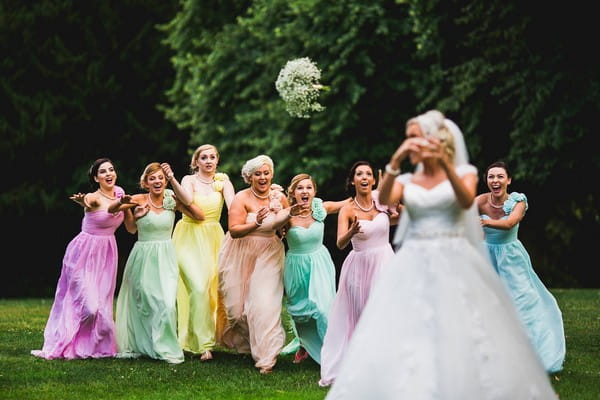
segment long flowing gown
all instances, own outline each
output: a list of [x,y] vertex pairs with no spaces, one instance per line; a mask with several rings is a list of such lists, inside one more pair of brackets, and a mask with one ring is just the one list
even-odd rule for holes
[[[328,323],[328,315],[335,296],[335,268],[334,263],[328,250],[323,244],[325,211],[322,200],[314,197],[312,207],[315,220],[309,227],[293,226],[286,233],[288,248],[285,258],[284,279],[287,312],[291,315],[295,336],[293,340],[282,350],[282,354],[288,354],[294,352],[301,346],[306,350],[313,360],[320,364],[320,353]],[[315,208],[320,211],[315,213]]]
[[[411,221],[404,241],[383,270],[373,290],[354,333],[339,374],[327,395],[327,399],[356,399],[467,400],[544,400],[557,399],[549,379],[526,334],[507,291],[482,251],[465,237],[466,213],[458,204],[448,179],[429,189],[413,183],[401,175],[404,182],[404,212],[408,212]],[[456,169],[460,177],[469,170],[476,174],[474,166],[465,165]]]
[[204,211],[205,217],[204,221],[197,221],[185,215],[177,222],[173,234],[173,241],[177,254],[179,269],[179,281],[177,294],[178,337],[180,345],[184,350],[195,353],[202,353],[207,350],[212,350],[216,343],[217,308],[218,298],[218,255],[224,235],[220,220],[224,200],[221,192],[215,191],[207,195],[195,193],[193,201]]
[[351,238],[352,249],[346,257],[342,265],[338,289],[329,317],[328,327],[321,353],[321,378],[319,382],[321,386],[330,385],[336,377],[357,323],[360,318],[373,286],[379,277],[387,261],[393,256],[394,252],[389,240],[390,222],[388,214],[382,211],[377,203],[379,212],[373,220],[359,220],[362,232],[356,234]]
[[176,252],[171,237],[175,216],[174,211],[165,209],[159,213],[151,211],[136,221],[138,229],[138,239],[134,245],[127,260],[117,301],[116,314],[116,323],[118,358],[135,358],[143,355],[174,364],[184,362],[184,355],[177,338],[176,311],[176,294],[178,279],[178,269]]
[[[251,233],[241,238],[231,238],[229,231],[225,235],[219,255],[219,286],[228,320],[220,339],[222,344],[244,354],[251,353],[257,368],[271,369],[274,365],[285,341],[285,333],[281,319],[283,288],[282,276],[284,261],[284,246],[273,230],[274,213],[270,212],[259,227]],[[246,222],[255,222],[256,213],[248,213]]]
[[44,342],[42,350],[32,350],[30,354],[47,359],[63,358],[67,359],[113,357],[116,353],[115,328],[113,317],[113,306],[118,258],[118,250],[114,233],[124,220],[123,211],[113,215],[104,210],[84,212],[81,231],[68,245],[63,258],[63,262],[54,300],[44,332]]
[[[562,314],[556,300],[537,275],[533,268],[530,257],[523,244],[518,238],[519,223],[512,228],[505,230],[484,227],[485,237],[493,266],[506,286],[515,304],[521,320],[524,324],[527,332],[544,366],[548,372],[557,372],[561,370],[565,358],[566,348]],[[503,208],[506,215],[501,218],[506,219],[517,203],[523,201],[527,207],[527,198],[523,193],[512,192],[505,202]],[[490,219],[484,213],[481,218]]]

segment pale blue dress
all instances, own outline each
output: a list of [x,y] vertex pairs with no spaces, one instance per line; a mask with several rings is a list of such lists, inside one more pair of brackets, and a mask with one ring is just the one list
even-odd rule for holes
[[[508,231],[484,226],[485,240],[488,247],[493,265],[502,280],[506,285],[518,311],[519,316],[525,326],[527,333],[531,340],[547,371],[552,373],[562,370],[566,349],[562,315],[556,300],[543,283],[533,269],[530,257],[523,244],[518,238],[519,223]],[[527,210],[528,206],[526,197],[523,193],[512,192],[502,207],[505,214],[501,219],[506,219],[517,203],[523,201]],[[481,218],[488,219],[491,218],[484,214]]]
[[320,355],[324,337],[327,329],[327,318],[336,293],[335,280],[335,268],[334,263],[328,250],[323,244],[324,228],[324,220],[327,214],[321,199],[314,198],[312,204],[312,214],[315,221],[308,227],[294,226],[289,229],[286,235],[288,250],[285,258],[284,277],[284,283],[287,311],[292,318],[292,326],[294,330],[295,338],[282,350],[282,354],[288,354],[296,351],[300,345],[306,350],[313,360],[320,364]]

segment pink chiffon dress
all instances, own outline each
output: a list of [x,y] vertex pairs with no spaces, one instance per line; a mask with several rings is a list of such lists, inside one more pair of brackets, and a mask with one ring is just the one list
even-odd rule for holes
[[84,213],[81,232],[69,243],[63,258],[63,264],[50,314],[44,330],[44,343],[41,350],[31,350],[32,355],[47,359],[65,358],[69,359],[112,357],[116,355],[115,325],[113,318],[113,302],[115,289],[118,258],[118,251],[114,233],[124,220],[123,212],[112,214],[104,210],[98,210]]
[[381,212],[372,220],[359,220],[362,231],[351,238],[352,249],[343,262],[337,292],[328,319],[328,325],[321,351],[321,378],[318,385],[327,386],[334,381],[349,342],[369,296],[372,286],[377,279],[383,266],[394,254],[389,238],[390,228],[389,215],[385,212],[387,208],[376,201],[377,209]]

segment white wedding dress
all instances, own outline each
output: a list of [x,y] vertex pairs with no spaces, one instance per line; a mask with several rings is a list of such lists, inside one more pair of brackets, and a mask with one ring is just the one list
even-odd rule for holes
[[[411,182],[409,173],[396,178],[404,183],[404,203],[410,222],[404,241],[380,275],[355,330],[339,373],[326,398],[330,400],[338,399],[469,400],[544,400],[557,399],[549,378],[531,345],[510,298],[488,259],[467,238],[465,232],[467,212],[458,206],[451,184],[447,180],[428,190]],[[459,175],[476,172],[475,167],[466,164],[456,168]]]

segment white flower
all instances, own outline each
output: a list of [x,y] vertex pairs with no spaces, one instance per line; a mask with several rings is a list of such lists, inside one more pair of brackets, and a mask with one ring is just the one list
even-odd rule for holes
[[276,88],[286,105],[286,109],[291,116],[301,118],[309,118],[311,112],[319,112],[325,109],[317,100],[321,90],[328,90],[329,88],[320,84],[321,72],[317,66],[307,57],[289,60],[281,70],[275,84]]

